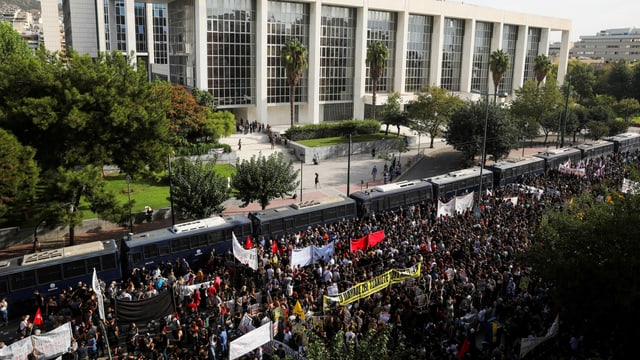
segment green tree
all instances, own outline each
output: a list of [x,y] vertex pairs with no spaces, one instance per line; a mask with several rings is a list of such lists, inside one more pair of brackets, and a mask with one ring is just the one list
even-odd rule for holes
[[541,83],[545,78],[552,68],[552,64],[550,59],[544,54],[540,54],[534,59],[534,63],[533,67],[535,76],[537,83],[538,88]]
[[620,100],[627,96],[632,83],[632,75],[631,70],[627,63],[623,58],[614,63],[608,75],[607,81],[609,86],[607,94],[614,96],[616,100]]
[[640,103],[637,99],[633,98],[624,98],[615,103],[613,107],[615,112],[616,112],[617,116],[621,117],[628,126],[630,122],[630,118],[637,116],[640,112]]
[[272,154],[268,157],[254,155],[250,160],[236,161],[237,174],[233,179],[232,185],[238,192],[237,196],[243,202],[243,206],[247,206],[251,202],[258,201],[263,209],[267,207],[272,199],[279,197],[283,197],[295,191],[299,185],[298,176],[299,171],[293,169],[293,165],[292,161],[285,161],[284,156],[282,152]]
[[172,176],[173,186],[173,201],[176,211],[181,217],[191,219],[200,219],[209,217],[214,214],[220,214],[224,209],[223,204],[230,196],[230,190],[228,187],[228,180],[215,172],[215,161],[207,163],[203,163],[198,159],[194,164],[183,158],[177,158]]
[[593,193],[574,199],[569,207],[551,208],[544,215],[542,225],[537,232],[537,239],[527,251],[524,259],[549,286],[559,309],[568,309],[559,315],[567,328],[574,328],[576,334],[584,334],[588,355],[598,352],[600,358],[624,358],[637,341],[636,332],[629,330],[636,328],[640,312],[640,284],[638,280],[640,265],[640,241],[640,227],[636,226],[640,221],[640,195],[619,195],[608,190],[619,186],[604,179],[602,184],[593,188]]
[[498,49],[491,53],[489,63],[489,67],[491,72],[494,85],[494,104],[497,100],[497,96],[499,92],[499,85],[505,73],[509,70],[510,66],[510,61],[509,57],[502,49]]
[[204,106],[208,108],[213,111],[217,110],[216,109],[215,102],[212,94],[208,91],[197,88],[193,88],[191,92],[194,98],[199,105]]
[[9,211],[21,211],[32,204],[36,196],[36,188],[39,178],[39,169],[34,159],[35,153],[32,148],[23,146],[18,141],[15,136],[0,128],[0,219]]
[[586,127],[589,132],[589,138],[596,140],[604,137],[609,134],[610,130],[606,122],[592,120],[587,122]]
[[385,135],[388,135],[388,130],[390,125],[396,126],[397,130],[397,136],[400,136],[400,130],[401,126],[405,126],[409,124],[408,116],[406,112],[402,110],[402,100],[400,94],[396,92],[393,92],[389,94],[387,101],[383,106],[381,110],[382,115],[383,119],[382,123],[386,125]]
[[[36,149],[35,159],[48,178],[69,178],[86,169],[101,169],[105,165],[115,165],[124,173],[134,176],[150,174],[166,167],[168,123],[166,116],[169,108],[169,94],[161,87],[147,81],[146,71],[141,63],[136,69],[122,53],[102,54],[96,59],[70,51],[65,57],[39,50],[34,58],[26,59],[11,58],[10,61],[0,63],[0,103],[0,126],[12,132],[22,144]],[[64,204],[69,203],[77,209],[82,195],[94,202],[89,205],[107,216],[117,216],[120,212],[114,201],[96,195],[100,184],[88,175],[69,183],[77,186],[74,193],[66,191],[67,199],[52,199]],[[42,192],[48,194],[57,190],[49,188]],[[73,221],[70,232],[73,244]],[[43,208],[51,208],[42,201]],[[104,206],[115,206],[110,210]]]
[[366,62],[369,67],[370,76],[372,84],[372,118],[376,120],[376,104],[377,86],[378,82],[382,76],[387,65],[389,54],[389,50],[385,44],[382,41],[376,40],[369,45],[367,49]]
[[596,78],[594,70],[592,66],[579,60],[570,60],[568,68],[567,76],[571,81],[572,91],[576,96],[576,101],[583,105],[590,105],[594,97],[594,87],[596,82]]
[[531,137],[536,136],[541,128],[545,136],[545,146],[547,144],[549,133],[558,130],[560,112],[563,110],[564,100],[559,88],[552,82],[546,82],[542,87],[538,87],[534,81],[531,80],[526,82],[521,89],[516,90],[516,96],[510,105],[511,113],[517,120],[516,125],[522,129],[524,129],[527,123],[525,137]]
[[636,99],[640,101],[640,62],[637,62],[633,65],[632,70],[632,76],[631,83],[632,81],[631,87],[629,92],[629,96]]
[[338,331],[335,335],[333,339],[322,339],[314,331],[308,331],[307,336],[309,340],[306,353],[308,360],[329,360],[333,359],[352,360],[359,360],[382,359],[388,358],[390,352],[388,347],[392,329],[392,325],[386,325],[380,329],[371,329],[366,332],[362,338],[357,341],[345,341],[345,334],[343,330]]
[[9,22],[0,20],[0,63],[8,61],[8,57],[16,56],[22,58],[26,58],[33,57],[33,51],[29,48],[27,43],[17,31],[12,26]]
[[304,71],[308,66],[307,53],[307,49],[296,37],[290,40],[282,47],[280,56],[286,72],[289,89],[290,113],[291,128],[294,126],[294,110],[295,90],[301,78]]
[[167,115],[170,122],[169,130],[172,137],[172,142],[174,146],[182,146],[199,142],[204,137],[203,130],[207,125],[208,118],[211,114],[211,110],[205,106],[199,104],[194,96],[190,93],[182,85],[175,85],[165,84],[165,86],[169,86],[171,90],[171,108]]
[[430,137],[430,148],[434,148],[434,139],[442,134],[442,132],[447,125],[451,116],[456,109],[464,105],[464,102],[458,96],[452,95],[445,89],[435,86],[433,87],[425,87],[418,95],[417,99],[410,104],[409,111],[409,116],[412,120],[412,128],[420,133],[427,133]]
[[207,121],[201,132],[206,141],[218,141],[222,137],[227,137],[235,132],[235,126],[236,122],[234,114],[226,110],[224,111],[216,111],[214,112],[208,111]]
[[490,153],[495,160],[505,157],[517,142],[517,134],[515,128],[509,120],[506,111],[499,106],[493,103],[487,107],[487,100],[479,102],[468,101],[466,106],[460,107],[453,113],[447,130],[444,135],[447,143],[463,153],[467,160],[471,160],[477,155],[482,153],[485,119],[487,125],[486,150],[487,158]]

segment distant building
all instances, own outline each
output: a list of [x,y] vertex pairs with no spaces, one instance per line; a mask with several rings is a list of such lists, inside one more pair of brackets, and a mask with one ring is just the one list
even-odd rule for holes
[[63,33],[58,8],[58,0],[40,0],[41,8],[41,16],[40,20],[41,34],[43,34],[45,48],[52,52],[64,50],[64,31]]
[[372,109],[372,82],[365,62],[368,44],[381,40],[389,50],[388,63],[377,85],[377,106],[383,104],[391,92],[399,92],[404,102],[411,100],[425,86],[439,86],[463,97],[478,98],[477,91],[482,94],[496,93],[489,69],[489,60],[492,50],[503,49],[511,61],[498,90],[511,94],[534,76],[534,57],[547,52],[551,32],[561,32],[558,79],[565,79],[569,49],[570,20],[508,11],[472,5],[459,1],[409,0],[179,0],[63,0],[63,8],[67,46],[96,57],[97,52],[119,51],[149,65],[150,78],[165,78],[174,83],[211,92],[219,109],[229,110],[238,118],[274,125],[289,124],[289,88],[279,53],[285,43],[295,37],[308,49],[308,66],[295,90],[294,118],[297,123],[316,123],[368,117]]
[[595,35],[586,35],[580,36],[580,41],[576,42],[571,52],[572,56],[578,59],[602,59],[605,61],[616,61],[622,59],[632,62],[640,60],[640,29],[633,27],[629,28],[623,28],[602,30]]

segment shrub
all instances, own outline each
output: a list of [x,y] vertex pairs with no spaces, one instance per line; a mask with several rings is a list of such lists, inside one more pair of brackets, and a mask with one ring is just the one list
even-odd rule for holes
[[231,153],[231,146],[227,144],[213,143],[197,143],[191,144],[185,146],[181,146],[175,149],[175,156],[189,156],[204,155],[209,153],[211,149],[223,148],[225,153]]
[[344,136],[347,134],[358,135],[366,135],[376,133],[380,131],[380,122],[375,120],[344,120],[346,121],[334,122],[326,122],[319,124],[309,124],[301,126],[295,126],[287,130],[284,135],[288,139],[294,141]]

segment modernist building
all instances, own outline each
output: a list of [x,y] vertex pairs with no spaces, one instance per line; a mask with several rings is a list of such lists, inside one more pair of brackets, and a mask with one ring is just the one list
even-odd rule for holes
[[581,59],[585,58],[598,59],[602,59],[606,61],[616,61],[622,59],[633,62],[640,60],[640,29],[634,28],[620,28],[618,29],[609,29],[600,31],[596,35],[586,36],[580,36],[580,41],[576,42],[571,52],[571,56]]
[[510,12],[449,1],[421,0],[167,0],[162,1],[106,0],[63,0],[67,44],[80,52],[122,51],[148,63],[151,76],[169,79],[174,83],[209,90],[220,107],[233,111],[236,117],[276,125],[289,123],[289,90],[280,57],[280,49],[291,38],[296,37],[308,48],[309,66],[296,90],[294,115],[299,123],[314,123],[364,117],[370,112],[372,86],[365,61],[367,45],[376,40],[384,41],[390,52],[388,64],[378,85],[378,105],[386,101],[386,94],[398,91],[407,102],[424,86],[437,85],[468,98],[473,89],[485,94],[494,92],[489,69],[489,57],[492,50],[503,49],[511,59],[511,65],[498,90],[512,93],[528,79],[534,79],[533,60],[538,54],[547,54],[550,32],[559,30],[562,34],[558,79],[563,79],[566,71],[571,24],[570,20]]

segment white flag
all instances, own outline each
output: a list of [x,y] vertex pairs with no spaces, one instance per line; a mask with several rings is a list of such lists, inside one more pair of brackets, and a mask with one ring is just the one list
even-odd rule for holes
[[261,346],[273,340],[273,326],[271,320],[269,322],[231,342],[229,348],[229,359],[233,360],[240,357]]
[[258,263],[257,248],[253,248],[248,250],[244,249],[240,244],[234,233],[232,232],[233,251],[234,257],[244,264],[248,266],[254,270],[258,270]]
[[96,269],[95,271],[95,267],[93,270],[92,287],[96,295],[96,296],[98,303],[98,308],[100,317],[103,321],[105,319],[104,306],[104,301],[103,296],[98,279]]

